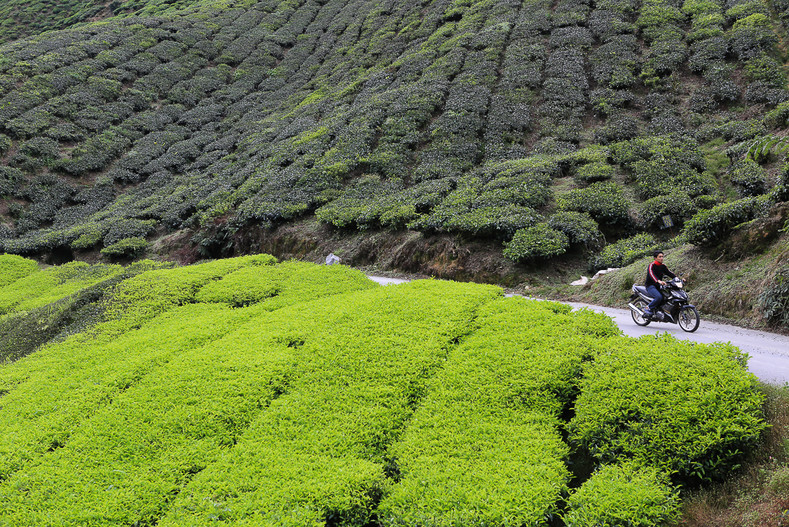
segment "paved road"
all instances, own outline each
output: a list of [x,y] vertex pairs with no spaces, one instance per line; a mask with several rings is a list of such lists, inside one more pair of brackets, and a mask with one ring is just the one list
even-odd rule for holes
[[[587,308],[606,314],[612,318],[625,335],[632,337],[639,337],[643,335],[655,335],[659,333],[668,333],[681,340],[690,340],[701,343],[730,342],[750,355],[749,370],[762,381],[773,384],[789,383],[789,337],[766,332],[746,329],[735,326],[706,321],[703,316],[698,330],[693,333],[684,332],[677,325],[665,323],[653,323],[645,327],[639,327],[632,320],[629,310],[604,307],[570,302],[569,304],[576,308]],[[407,280],[369,276],[370,279],[385,285],[407,282]]]

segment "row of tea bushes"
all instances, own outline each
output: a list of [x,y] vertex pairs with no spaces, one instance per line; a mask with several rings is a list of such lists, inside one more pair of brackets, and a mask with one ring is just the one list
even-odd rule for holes
[[[51,345],[30,356],[3,369],[0,378],[5,395],[3,411],[16,415],[16,419],[4,419],[2,474],[11,473],[33,454],[63,443],[74,425],[133,384],[158,365],[202,343],[219,338],[239,322],[251,317],[245,310],[228,310],[229,305],[237,305],[237,278],[246,279],[246,294],[261,298],[256,292],[270,288],[271,283],[276,284],[277,294],[259,307],[264,311],[270,311],[314,297],[319,297],[374,286],[362,276],[336,268],[317,270],[307,264],[287,263],[275,267],[273,258],[266,256],[221,261],[186,268],[153,270],[130,278],[116,288],[103,315],[106,319],[85,334],[78,334],[59,344]],[[254,269],[255,280],[250,277],[247,269]]]
[[[568,305],[541,303],[515,298],[488,303],[478,314],[475,331],[451,352],[444,367],[431,381],[425,400],[416,412],[402,438],[391,450],[401,478],[381,504],[379,516],[385,525],[538,525],[558,512],[557,506],[570,478],[565,462],[569,452],[561,437],[560,415],[571,404],[583,362],[596,354],[595,344],[601,337],[618,333],[610,320],[583,312],[570,313]],[[548,341],[548,335],[562,335]]]
[[476,307],[501,293],[491,286],[459,286],[440,282],[419,282],[402,287],[381,289],[304,304],[280,314],[294,322],[299,336],[291,336],[296,362],[288,390],[250,426],[231,453],[199,475],[180,495],[171,512],[159,525],[193,525],[213,520],[232,525],[250,518],[262,523],[302,525],[330,517],[342,524],[362,525],[371,519],[377,499],[386,488],[385,464],[389,445],[398,436],[420,400],[426,381],[443,362],[453,341],[467,332]]
[[[503,297],[497,287],[427,280],[382,288],[347,267],[284,262],[262,254],[171,269],[149,269],[115,284],[101,322],[85,332],[48,345],[18,361],[0,365],[0,496],[0,522],[15,525],[221,524],[336,525],[546,525],[664,525],[678,514],[677,486],[724,477],[753,446],[764,426],[755,378],[744,369],[745,356],[731,346],[685,344],[668,337],[623,338],[607,316],[555,303]],[[575,491],[569,491],[572,452],[587,452],[597,471]],[[7,267],[42,275],[17,257],[3,257]],[[2,289],[27,284],[24,276]]]

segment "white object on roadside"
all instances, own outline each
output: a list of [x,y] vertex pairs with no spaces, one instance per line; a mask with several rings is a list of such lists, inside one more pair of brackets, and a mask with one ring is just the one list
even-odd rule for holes
[[581,286],[585,285],[589,282],[589,278],[585,276],[581,276],[581,278],[580,279],[570,283],[570,285],[575,286]]
[[339,264],[341,259],[337,256],[332,253],[331,253],[327,256],[325,261],[326,265],[330,265]]

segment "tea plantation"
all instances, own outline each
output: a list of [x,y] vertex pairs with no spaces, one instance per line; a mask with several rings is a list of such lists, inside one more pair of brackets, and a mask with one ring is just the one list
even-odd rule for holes
[[726,476],[754,446],[764,428],[762,397],[740,351],[728,345],[693,345],[667,337],[623,338],[608,317],[556,303],[504,297],[499,287],[428,280],[383,288],[350,268],[279,261],[263,254],[180,267],[141,260],[129,267],[79,264],[43,268],[19,256],[1,255],[0,322],[34,331],[51,324],[57,329],[33,344],[11,331],[0,332],[0,525],[74,526],[131,525],[523,526],[668,525],[679,515],[680,490]]
[[772,206],[789,198],[789,170],[779,143],[789,115],[784,54],[789,5],[785,0],[523,0],[427,0],[411,2],[359,0],[278,0],[63,2],[8,1],[0,14],[0,122],[0,251],[61,261],[98,253],[108,261],[143,256],[151,242],[171,232],[185,233],[195,259],[240,254],[245,235],[310,217],[338,232],[390,230],[457,236],[459,240],[493,240],[511,260],[538,264],[569,253],[592,254],[617,243],[606,258],[590,258],[593,268],[625,264],[657,246],[686,240],[703,247],[718,244],[736,225],[767,214]]

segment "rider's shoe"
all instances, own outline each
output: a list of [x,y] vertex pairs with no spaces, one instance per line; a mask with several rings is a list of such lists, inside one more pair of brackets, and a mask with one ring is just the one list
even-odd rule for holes
[[644,316],[643,318],[649,320],[651,319],[653,315],[649,308],[646,308],[643,310]]

